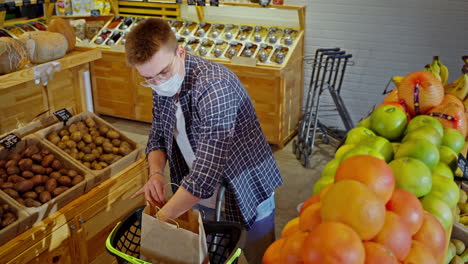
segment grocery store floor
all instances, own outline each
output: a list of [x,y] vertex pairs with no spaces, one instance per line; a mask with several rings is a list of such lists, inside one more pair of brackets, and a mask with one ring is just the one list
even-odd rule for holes
[[[320,172],[327,162],[333,158],[334,146],[322,144],[318,146],[314,152],[311,162],[313,168],[307,169],[303,167],[292,152],[291,142],[281,150],[273,149],[275,157],[281,172],[284,182],[283,186],[277,189],[275,197],[276,203],[276,232],[277,237],[286,223],[293,218],[297,216],[296,206],[312,195],[312,188],[314,183],[320,176]],[[103,118],[125,133],[131,138],[145,146],[146,145],[150,124],[146,123],[126,120],[122,119],[103,116]]]

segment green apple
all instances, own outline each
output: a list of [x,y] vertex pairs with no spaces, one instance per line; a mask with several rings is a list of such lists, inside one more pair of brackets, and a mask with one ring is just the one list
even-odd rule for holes
[[374,111],[371,115],[371,128],[376,134],[386,138],[391,141],[399,139],[404,131],[406,127],[408,121],[406,113],[398,107],[391,105],[382,105]]

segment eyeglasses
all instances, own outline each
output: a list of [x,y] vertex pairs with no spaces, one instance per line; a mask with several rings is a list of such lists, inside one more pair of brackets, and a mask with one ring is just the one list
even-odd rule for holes
[[142,82],[141,81],[141,85],[146,86],[151,85],[149,84],[157,85],[159,81],[159,83],[167,80],[170,79],[171,76],[173,72],[172,70],[175,58],[177,57],[175,56],[173,56],[173,58],[170,64],[163,69],[160,73],[155,76],[151,77],[142,77],[146,80]]

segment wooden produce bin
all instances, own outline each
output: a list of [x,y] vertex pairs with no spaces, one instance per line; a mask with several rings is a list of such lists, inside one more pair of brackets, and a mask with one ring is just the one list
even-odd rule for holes
[[[208,59],[221,63],[231,69],[239,78],[247,90],[252,100],[263,130],[269,143],[282,147],[295,133],[300,116],[302,102],[304,39],[305,7],[301,6],[272,6],[272,8],[262,8],[257,4],[241,4],[227,3],[218,7],[197,7],[180,5],[180,17],[176,20],[171,20],[167,18],[170,23],[193,21],[197,23],[218,24],[232,24],[239,27],[249,27],[252,31],[249,38],[242,42],[242,47],[234,57],[230,58],[226,56],[229,48],[223,49],[223,54],[217,57],[213,55],[213,45],[206,55],[201,55]],[[143,80],[135,69],[127,66],[122,41],[123,37],[115,41],[110,45],[106,44],[108,39],[96,41],[100,34],[107,31],[111,21],[109,21],[91,42],[93,46],[102,50],[102,58],[93,62],[91,67],[93,86],[94,103],[96,112],[102,114],[147,122],[151,122],[152,114],[152,90],[139,84]],[[259,43],[252,40],[255,33],[256,27],[263,28],[267,31],[274,28],[282,32],[294,31],[294,40],[288,45],[284,44],[286,33],[274,44],[269,44],[267,32]],[[272,48],[266,61],[261,62],[258,58],[261,45],[268,45]],[[288,50],[282,63],[275,61],[274,56],[277,47],[283,47]],[[258,45],[257,49],[249,58],[243,55],[248,43]],[[127,9],[124,19],[129,17],[136,20],[142,19],[135,9]],[[181,27],[176,35],[181,39],[195,38],[199,31],[195,30],[184,38]],[[143,3],[126,1],[125,6],[134,4],[137,9],[143,5],[166,5],[162,3]],[[221,36],[213,37],[208,30],[204,38],[200,37],[199,40],[206,39],[210,41],[223,41]],[[112,32],[120,32],[124,35],[133,27],[123,30],[115,26]],[[200,55],[200,49],[198,45],[190,51],[193,55]],[[181,45],[190,46],[189,42],[180,41]],[[153,14],[145,13],[146,16],[158,15],[156,9]],[[251,12],[245,17],[239,16],[247,12]]]
[[74,264],[81,263],[85,264],[92,263],[111,263],[116,259],[105,250],[105,240],[117,222],[132,212],[136,208],[145,204],[143,196],[133,199],[129,198],[144,185],[147,179],[147,167],[145,159],[141,158],[119,173],[73,201],[61,209],[34,226],[30,229],[14,238],[7,243],[0,247],[0,263],[30,264],[49,263]]
[[0,205],[4,204],[8,204],[10,206],[11,210],[17,217],[16,221],[4,228],[0,230],[0,246],[7,242],[15,238],[15,237],[31,227],[34,220],[31,216],[17,206],[9,200],[3,192],[0,196]]
[[96,49],[78,48],[56,61],[61,64],[61,71],[54,74],[54,79],[50,81],[45,87],[40,84],[35,84],[34,79],[34,70],[38,65],[8,74],[0,75],[0,134],[10,131],[29,123],[38,116],[48,111],[53,112],[62,108],[71,107],[77,112],[81,112],[86,109],[85,92],[85,81],[83,77],[84,73],[89,71],[89,62],[96,60],[101,58],[101,51]]

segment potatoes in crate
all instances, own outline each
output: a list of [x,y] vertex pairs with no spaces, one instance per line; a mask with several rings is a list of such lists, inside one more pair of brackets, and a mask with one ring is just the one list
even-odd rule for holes
[[105,125],[97,123],[93,118],[87,118],[86,119],[69,125],[57,131],[51,132],[45,137],[50,141],[75,159],[80,161],[85,166],[93,170],[100,170],[105,168],[133,151],[131,144],[121,137],[120,133]]
[[17,220],[17,216],[11,209],[11,208],[8,204],[4,203],[0,203],[0,230],[6,227],[11,224]]
[[38,207],[84,180],[84,175],[80,175],[76,170],[64,167],[61,161],[56,158],[54,154],[47,149],[41,148],[37,145],[30,145],[25,149],[18,152],[10,152],[5,159],[0,160],[0,189],[21,204],[27,207]]

